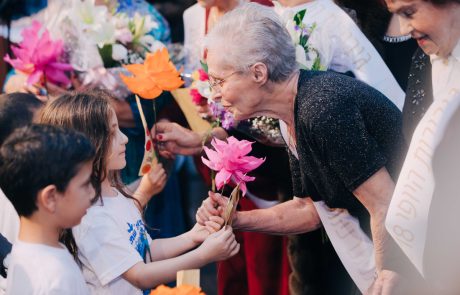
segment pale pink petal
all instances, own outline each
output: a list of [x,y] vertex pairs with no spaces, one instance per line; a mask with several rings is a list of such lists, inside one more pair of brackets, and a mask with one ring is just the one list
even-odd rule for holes
[[223,169],[216,173],[215,181],[217,189],[221,189],[224,185],[228,183],[232,175],[230,172],[224,169]]

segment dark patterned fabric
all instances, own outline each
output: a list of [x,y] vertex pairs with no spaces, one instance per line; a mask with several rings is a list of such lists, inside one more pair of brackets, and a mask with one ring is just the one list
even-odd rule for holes
[[408,84],[405,101],[403,109],[403,133],[407,143],[411,142],[412,135],[417,125],[433,101],[432,74],[430,59],[419,47],[412,57],[412,62],[408,79]]

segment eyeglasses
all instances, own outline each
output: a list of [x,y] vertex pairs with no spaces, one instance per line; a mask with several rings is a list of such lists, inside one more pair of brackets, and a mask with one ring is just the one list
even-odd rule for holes
[[217,92],[219,92],[222,88],[224,82],[230,77],[235,74],[240,73],[242,72],[240,71],[235,71],[223,78],[214,78],[211,76],[209,76],[209,85],[211,90]]

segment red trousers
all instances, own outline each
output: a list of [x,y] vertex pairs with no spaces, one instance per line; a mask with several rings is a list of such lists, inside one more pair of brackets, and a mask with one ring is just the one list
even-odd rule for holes
[[[218,264],[218,294],[221,295],[289,295],[288,285],[290,270],[287,254],[287,237],[277,236],[251,232],[243,232],[235,231],[236,239],[241,245],[239,253],[229,259]],[[258,208],[250,199],[244,197],[240,200],[239,211],[247,211]]]

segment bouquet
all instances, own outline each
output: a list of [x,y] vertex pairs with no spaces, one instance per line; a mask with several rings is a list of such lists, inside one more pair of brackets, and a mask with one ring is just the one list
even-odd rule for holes
[[214,138],[211,142],[213,149],[204,147],[207,158],[202,157],[202,162],[211,169],[217,172],[214,179],[217,189],[223,189],[224,186],[232,182],[236,185],[230,196],[224,218],[226,223],[231,225],[232,217],[236,209],[240,197],[245,195],[247,191],[246,182],[254,181],[255,177],[248,176],[247,174],[261,165],[266,160],[247,155],[252,151],[252,142],[245,140],[240,141],[232,136],[227,138],[227,142]]
[[288,31],[294,43],[296,51],[296,60],[299,65],[300,69],[319,70],[326,70],[321,64],[321,60],[319,52],[308,43],[310,37],[316,29],[316,23],[308,26],[303,21],[306,13],[306,9],[303,9],[295,14],[292,19],[288,20],[286,24],[286,28]]
[[205,117],[211,123],[212,127],[217,127],[219,126],[225,129],[229,129],[235,125],[234,119],[232,113],[225,110],[221,104],[212,100],[211,94],[211,90],[209,84],[209,77],[207,73],[207,68],[206,64],[202,63],[203,68],[196,71],[192,73],[192,77],[193,81],[190,88],[190,94],[192,98],[193,103],[198,106],[207,104],[211,112],[211,117]]
[[18,46],[11,46],[11,50],[16,58],[12,58],[7,54],[4,58],[14,69],[24,74],[28,77],[26,82],[30,85],[36,84],[42,87],[47,87],[47,81],[60,86],[66,87],[70,87],[70,80],[65,72],[73,71],[73,67],[69,64],[61,61],[63,58],[63,40],[52,40],[49,31],[44,28],[41,23],[37,21],[33,21],[32,25],[21,32],[23,39]]
[[127,73],[121,65],[143,63],[147,54],[164,47],[163,43],[155,39],[150,32],[159,26],[148,14],[144,16],[136,12],[131,16],[126,13],[118,12],[116,8],[110,9],[102,5],[95,5],[95,0],[72,0],[72,6],[65,18],[65,35],[70,37],[69,44],[71,55],[71,63],[81,72],[80,77],[84,85],[89,85],[108,90],[118,98],[123,99],[131,94],[120,79],[120,73]]

